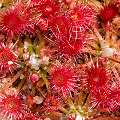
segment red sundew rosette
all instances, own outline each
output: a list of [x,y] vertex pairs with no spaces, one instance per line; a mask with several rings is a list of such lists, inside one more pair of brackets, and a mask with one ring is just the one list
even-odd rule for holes
[[6,8],[6,13],[2,13],[1,11],[0,15],[2,19],[0,21],[0,27],[4,34],[5,33],[7,36],[12,37],[13,35],[17,35],[26,34],[24,35],[28,34],[26,32],[27,30],[28,33],[35,34],[35,24],[34,24],[32,19],[32,15],[29,11],[28,13],[28,8],[26,4],[19,2],[16,1],[13,6],[10,6],[7,10]]
[[0,109],[1,107],[0,112],[3,117],[4,118],[11,119],[12,118],[16,119],[20,119],[26,114],[28,114],[26,113],[30,110],[29,109],[24,103],[24,100],[21,99],[23,98],[18,95],[20,94],[14,95],[3,95],[1,92],[0,95]]
[[80,30],[77,32],[80,32],[85,33],[90,31],[90,27],[91,27],[95,24],[97,20],[96,18],[96,14],[93,10],[92,7],[87,4],[88,5],[80,4],[79,6],[75,6],[74,8],[69,10],[67,14],[67,17],[68,15],[71,19],[72,17],[73,22],[71,23],[71,27],[76,27],[76,30]]
[[9,74],[13,73],[14,70],[18,68],[18,64],[19,62],[17,54],[15,54],[15,52],[13,50],[13,46],[11,47],[5,46],[3,42],[0,42],[0,71],[2,72],[1,76],[2,75],[1,77],[5,77],[8,73]]
[[62,4],[58,4],[58,2],[54,0],[31,0],[31,9],[33,9],[37,14],[37,10],[39,14],[40,11],[44,17],[49,17],[50,16],[59,10],[59,8],[61,5]]
[[51,72],[52,72],[49,77],[50,81],[50,85],[52,90],[53,90],[53,93],[60,93],[58,94],[65,96],[63,97],[68,97],[65,95],[71,95],[71,91],[75,91],[75,87],[77,87],[77,82],[76,84],[77,80],[76,73],[75,73],[73,68],[70,66],[66,64],[63,65],[55,66],[52,68],[51,67]]

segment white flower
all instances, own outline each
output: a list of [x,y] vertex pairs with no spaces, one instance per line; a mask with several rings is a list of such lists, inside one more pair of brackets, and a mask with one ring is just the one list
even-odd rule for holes
[[31,65],[31,69],[33,69],[33,68],[37,70],[38,70],[40,65],[42,62],[42,60],[35,57],[37,56],[33,53],[30,57],[29,64]]
[[86,118],[85,117],[81,115],[77,112],[77,115],[75,120],[85,120]]
[[108,44],[104,44],[102,47],[102,51],[101,51],[103,56],[106,57],[115,57],[113,56],[118,54],[118,53],[115,48],[108,47],[110,46]]

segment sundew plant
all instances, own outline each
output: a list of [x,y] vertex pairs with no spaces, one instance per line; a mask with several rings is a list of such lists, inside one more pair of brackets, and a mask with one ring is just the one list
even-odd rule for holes
[[120,120],[120,1],[118,0],[0,0],[0,119],[3,120]]

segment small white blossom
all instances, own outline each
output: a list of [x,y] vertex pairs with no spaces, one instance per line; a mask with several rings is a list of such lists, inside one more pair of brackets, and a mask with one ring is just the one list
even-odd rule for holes
[[77,115],[76,120],[85,120],[85,117],[81,116],[82,115]]
[[104,57],[115,57],[113,56],[118,54],[118,53],[115,48],[113,48],[109,47],[109,45],[104,43],[104,45],[102,47],[102,51],[101,52]]
[[33,68],[37,70],[38,70],[40,65],[42,62],[42,60],[35,57],[37,56],[33,53],[30,57],[29,64],[31,65],[31,69],[33,69]]
[[75,120],[85,120],[86,118],[85,117],[81,115],[77,112],[77,115]]

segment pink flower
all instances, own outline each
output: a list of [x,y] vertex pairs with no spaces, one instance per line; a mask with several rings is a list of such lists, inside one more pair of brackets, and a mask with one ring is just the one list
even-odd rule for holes
[[49,21],[49,27],[53,33],[56,39],[53,44],[58,47],[57,49],[58,53],[57,56],[65,56],[65,58],[69,58],[80,57],[82,52],[83,52],[83,46],[86,40],[86,38],[85,34],[83,34],[80,30],[78,26],[72,26],[74,23],[74,21],[68,16],[67,15],[63,16],[57,15],[59,16],[52,16],[50,20]]
[[77,80],[75,76],[77,74],[75,74],[73,69],[71,69],[73,68],[65,64],[63,65],[55,66],[53,69],[51,74],[50,77],[51,81],[50,79],[51,87],[54,91],[55,92],[61,93],[65,96],[66,94],[70,94],[71,91],[75,91],[74,89],[76,86],[75,87]]
[[59,108],[61,104],[60,105],[60,100],[57,96],[53,95],[51,96],[50,96],[44,99],[43,103],[43,107],[44,106],[42,110],[44,110],[48,112],[51,111],[57,111]]
[[120,83],[115,81],[112,83],[111,92],[111,97],[110,95],[111,98],[109,104],[110,102],[109,106],[108,106],[110,111],[115,112],[118,110],[119,110],[120,106]]
[[55,13],[57,10],[58,12],[59,7],[58,3],[54,0],[30,0],[32,1],[31,4],[32,7],[31,8],[35,10],[37,13],[37,11],[41,11],[41,12],[44,17],[48,17]]
[[13,6],[9,7],[10,8],[6,10],[6,13],[2,13],[1,11],[0,16],[2,19],[1,21],[0,19],[0,24],[1,30],[8,35],[12,35],[10,36],[16,35],[20,35],[22,32],[22,34],[26,34],[26,31],[31,32],[29,33],[35,34],[34,23],[32,21],[31,14],[28,12],[26,7],[28,6],[26,5],[24,5],[24,4],[20,2],[16,2]]
[[96,107],[100,108],[104,109],[102,108],[107,108],[109,111],[109,107],[111,103],[110,104],[111,96],[111,90],[108,88],[101,88],[97,89],[96,88],[93,92],[92,90],[92,99],[91,97],[92,107],[95,108]]
[[71,23],[71,27],[74,27],[72,28],[77,27],[75,28],[79,31],[77,32],[82,32],[82,34],[88,31],[89,29],[90,31],[90,27],[96,23],[96,15],[92,9],[92,7],[88,5],[81,4],[80,6],[77,6],[70,10],[68,12],[67,16],[68,16],[74,21]]
[[68,21],[70,20],[65,17],[60,15],[54,15],[50,17],[49,20],[49,27],[55,36],[58,41],[65,41],[63,40],[68,38],[67,37],[69,34],[69,26]]
[[2,71],[2,77],[5,75],[10,72],[11,74],[13,71],[14,70],[17,68],[17,63],[19,62],[17,58],[18,58],[18,57],[12,49],[14,48],[10,47],[10,48],[4,45],[4,43],[0,42],[0,71]]
[[101,10],[100,16],[103,20],[108,21],[112,21],[113,19],[117,14],[117,7],[114,5],[107,5],[109,6],[104,6],[104,8],[105,9]]
[[0,109],[1,115],[4,117],[2,118],[13,119],[13,118],[16,119],[22,118],[23,115],[24,117],[24,115],[27,111],[28,109],[26,105],[24,105],[22,100],[20,99],[22,98],[17,95],[3,95],[1,92],[0,94]]
[[111,78],[110,75],[110,70],[109,70],[104,66],[101,64],[99,65],[95,64],[97,65],[93,65],[88,72],[88,76],[87,81],[88,79],[88,85],[91,89],[91,90],[95,91],[93,90],[98,89],[102,87],[108,86],[109,83]]
[[82,32],[78,32],[75,27],[71,29],[71,24],[67,24],[74,21],[70,20],[72,19],[65,17],[67,16],[63,16],[57,15],[59,16],[54,16],[50,19],[49,24],[49,26],[54,35],[56,39],[53,43],[54,46],[57,46],[56,51],[58,51],[57,55],[55,56],[64,56],[65,58],[69,58],[80,57],[82,52],[83,45],[86,40],[85,36],[80,33]]
[[70,58],[74,59],[76,57],[81,57],[81,53],[84,51],[82,51],[83,45],[85,41],[84,37],[80,36],[82,37],[79,39],[70,38],[70,41],[64,40],[66,41],[61,41],[60,43],[58,42],[56,46],[58,46],[58,50],[60,52],[56,55],[60,56],[58,55],[63,56],[66,58]]

